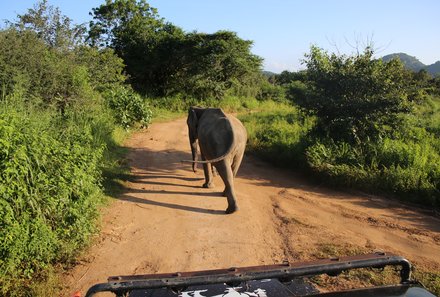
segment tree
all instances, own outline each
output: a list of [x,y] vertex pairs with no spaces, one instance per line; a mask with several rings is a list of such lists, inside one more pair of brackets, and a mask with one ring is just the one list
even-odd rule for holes
[[126,78],[123,72],[123,64],[121,59],[117,57],[111,49],[100,50],[95,48],[86,47],[83,40],[84,27],[73,24],[69,18],[61,14],[59,9],[48,5],[46,0],[42,0],[25,14],[19,15],[17,23],[9,22],[9,28],[0,31],[0,84],[3,96],[9,95],[13,97],[22,98],[46,106],[55,106],[63,113],[67,106],[75,104],[83,99],[90,100],[90,89],[103,90],[115,83],[123,83]]
[[75,49],[74,54],[76,63],[86,67],[88,71],[88,76],[90,84],[98,91],[104,91],[108,89],[112,89],[115,86],[124,84],[127,78],[124,73],[124,68],[125,66],[123,60],[116,55],[113,50],[109,48],[99,49],[87,46],[80,46]]
[[262,59],[250,52],[251,41],[241,39],[234,32],[226,31],[220,31],[213,34],[193,33],[187,34],[181,47],[184,48],[181,58],[183,67],[179,69],[181,79],[178,83],[177,87],[183,90],[188,94],[197,98],[214,98],[219,99],[223,97],[226,91],[234,87],[237,89],[246,85],[252,85],[256,76],[260,74]]
[[306,71],[290,72],[286,70],[275,76],[275,80],[277,84],[282,85],[287,85],[295,81],[298,81],[303,82],[306,78]]
[[317,131],[338,140],[343,140],[358,143],[371,138],[377,138],[400,125],[400,113],[409,111],[411,98],[408,90],[410,79],[402,63],[396,59],[388,62],[372,58],[374,53],[372,49],[368,47],[361,53],[351,56],[329,54],[318,47],[312,46],[304,61],[307,66],[308,79],[307,84],[311,93],[307,93],[307,97],[300,98],[297,103],[304,108],[315,113],[318,118]]
[[30,30],[37,33],[38,37],[51,47],[63,50],[71,49],[77,45],[82,43],[86,28],[82,25],[74,25],[71,19],[64,15],[62,15],[59,8],[48,5],[48,0],[42,0],[35,4],[33,9],[28,9],[28,12],[22,15],[18,15],[18,22],[10,24],[16,27],[19,31]]
[[88,39],[92,45],[97,46],[114,48],[118,53],[122,53],[131,46],[140,40],[144,40],[154,39],[158,31],[165,25],[163,20],[159,18],[157,10],[149,5],[145,0],[106,0],[105,4],[92,9],[93,21],[90,22],[90,26]]
[[94,20],[90,24],[89,39],[91,44],[97,46],[110,46],[124,60],[127,72],[130,76],[130,81],[135,89],[147,94],[157,96],[164,96],[180,93],[199,98],[204,98],[208,97],[221,98],[227,90],[233,87],[239,88],[243,85],[251,85],[256,74],[260,72],[261,58],[249,53],[252,42],[238,38],[234,32],[220,31],[214,34],[192,33],[186,33],[180,28],[161,19],[154,8],[150,7],[144,0],[107,0],[105,4],[93,9]]
[[88,39],[92,46],[107,47],[114,49],[117,55],[123,59],[133,87],[139,91],[156,95],[164,95],[164,89],[169,83],[168,81],[175,71],[176,64],[174,52],[176,48],[175,43],[183,34],[182,30],[160,18],[156,9],[152,7],[144,0],[107,0],[105,4],[93,9],[93,21],[91,21]]

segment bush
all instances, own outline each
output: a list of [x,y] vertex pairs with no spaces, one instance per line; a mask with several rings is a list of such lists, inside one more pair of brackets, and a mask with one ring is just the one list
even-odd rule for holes
[[28,101],[46,106],[54,106],[63,113],[68,106],[77,104],[76,101],[93,99],[92,90],[104,91],[114,84],[119,85],[126,81],[123,72],[123,62],[110,50],[100,50],[92,48],[80,47],[68,52],[48,47],[34,31],[18,31],[14,29],[0,31],[0,85],[3,96],[17,94],[19,98],[24,98]]
[[328,183],[340,186],[362,189],[376,193],[386,193],[394,195],[404,200],[428,206],[440,207],[440,153],[432,144],[437,141],[430,135],[425,133],[425,137],[414,141],[407,139],[394,139],[386,138],[379,142],[372,142],[359,146],[354,146],[344,142],[335,142],[331,140],[317,141],[306,150],[308,165],[315,171],[325,176]]
[[281,166],[294,168],[303,167],[305,163],[304,156],[304,152],[307,145],[307,136],[309,131],[313,126],[313,119],[306,116],[293,107],[285,107],[282,105],[278,105],[278,110],[271,112],[259,112],[240,117],[248,132],[248,145],[247,149],[272,162]]
[[281,86],[272,84],[266,80],[266,81],[261,82],[261,89],[259,93],[257,95],[257,99],[260,100],[271,100],[279,102],[283,102],[285,99],[285,90],[286,89]]
[[55,106],[61,110],[83,95],[87,94],[89,86],[87,80],[87,75],[83,66],[76,64],[73,55],[69,53],[61,53],[53,49],[47,47],[38,37],[36,33],[28,31],[19,32],[12,29],[0,32],[0,84],[5,94],[8,94],[19,91],[28,101],[41,102],[48,106]]
[[296,102],[303,98],[310,96],[309,91],[306,84],[304,82],[300,81],[293,81],[287,85],[286,88],[287,88],[286,93],[287,93],[286,97],[292,102]]
[[[358,144],[369,139],[376,139],[389,135],[390,130],[398,130],[401,126],[401,114],[410,111],[412,97],[411,82],[411,76],[400,61],[394,60],[386,63],[379,59],[373,59],[373,51],[367,47],[363,53],[348,57],[334,54],[330,55],[317,47],[312,47],[310,53],[306,57],[307,72],[308,78],[306,84],[309,91],[305,96],[296,98],[295,102],[307,110],[315,113],[318,119],[316,129],[319,135],[324,137],[328,136],[336,140]],[[299,90],[296,95],[301,95],[302,89],[297,87],[292,90]]]
[[394,132],[393,137],[387,137],[376,140],[365,141],[358,145],[343,141],[336,141],[330,138],[319,137],[314,133],[315,118],[304,115],[295,108],[273,103],[267,105],[272,101],[265,101],[267,112],[258,112],[240,116],[247,129],[249,137],[247,149],[255,153],[274,164],[295,170],[312,171],[314,178],[318,178],[330,185],[348,188],[361,189],[371,193],[386,194],[408,201],[431,207],[440,207],[440,140],[435,135],[423,128],[414,125],[405,127],[402,132]]
[[376,158],[375,162],[381,170],[378,182],[378,186],[384,189],[389,189],[410,201],[432,206],[440,206],[440,151],[432,145],[439,141],[431,135],[425,132],[425,137],[415,140],[404,139],[400,140],[386,139],[378,146]]
[[429,95],[424,97],[424,100],[417,105],[415,112],[411,119],[410,125],[419,127],[424,128],[438,137],[440,137],[440,96],[435,96]]
[[114,112],[115,119],[117,124],[125,128],[128,128],[132,126],[136,123],[140,123],[144,127],[148,126],[151,121],[152,115],[151,111],[140,95],[131,90],[129,87],[115,87],[109,90],[104,93],[104,97],[108,105]]
[[[145,125],[150,121],[151,114],[139,96],[121,86],[125,79],[122,60],[116,57],[113,51],[86,47],[80,44],[80,27],[71,27],[70,19],[61,16],[59,10],[49,7],[45,0],[20,18],[20,23],[0,32],[0,296],[42,296],[41,291],[45,291],[46,295],[56,295],[39,288],[40,284],[50,280],[56,264],[70,262],[89,241],[96,228],[97,209],[103,198],[102,183],[104,174],[120,165],[110,158],[118,148],[112,135],[116,129],[114,115],[124,127],[138,121]],[[116,88],[107,105],[98,91],[105,91],[112,87]]]
[[103,49],[92,48],[86,46],[82,46],[75,49],[75,58],[78,64],[87,67],[88,79],[91,85],[98,91],[104,91],[118,85],[122,85],[126,81],[126,77],[123,72],[124,68],[123,60],[116,56],[113,50],[107,48]]
[[65,261],[74,257],[81,247],[87,244],[90,236],[95,231],[95,220],[97,216],[97,206],[102,199],[100,166],[105,145],[97,142],[93,125],[79,113],[66,113],[64,118],[51,110],[37,111],[27,105],[20,108],[2,103],[0,107],[0,280],[1,294],[7,295],[14,290],[25,292],[22,282],[23,278],[29,278],[43,271],[53,263],[59,261]]

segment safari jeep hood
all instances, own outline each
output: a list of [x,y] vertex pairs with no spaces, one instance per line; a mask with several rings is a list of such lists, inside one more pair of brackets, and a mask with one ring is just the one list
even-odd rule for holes
[[[434,295],[428,292],[417,283],[411,279],[411,264],[402,257],[385,253],[374,253],[365,255],[327,259],[306,262],[286,263],[275,265],[260,266],[174,273],[125,276],[110,277],[107,283],[98,284],[90,288],[85,297],[92,297],[95,293],[107,291],[112,292],[117,296],[144,297],[148,296],[155,297],[218,297],[222,296],[229,297],[239,296],[266,297],[275,296],[279,297],[290,296],[354,296],[358,297],[377,296],[433,297]],[[388,286],[324,293],[320,292],[308,281],[308,277],[325,274],[335,277],[344,271],[361,268],[382,268],[386,266],[395,266],[400,268],[399,272],[401,280],[399,284]]]

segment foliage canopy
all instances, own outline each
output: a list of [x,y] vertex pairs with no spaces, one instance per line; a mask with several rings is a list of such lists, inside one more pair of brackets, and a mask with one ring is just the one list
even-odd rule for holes
[[207,34],[194,32],[186,33],[180,28],[170,23],[166,22],[158,16],[157,10],[153,8],[144,0],[107,0],[105,4],[93,9],[93,20],[90,24],[89,39],[90,43],[95,46],[107,46],[113,48],[118,55],[124,60],[132,84],[135,89],[143,93],[155,96],[168,96],[180,93],[201,99],[212,98],[222,98],[228,89],[245,85],[255,85],[256,81],[255,77],[259,76],[262,59],[250,52],[252,42],[240,39],[234,32],[222,31],[211,34]]
[[388,132],[400,126],[400,114],[410,111],[412,97],[409,91],[409,84],[408,73],[400,61],[394,60],[386,63],[378,59],[373,59],[373,50],[367,47],[363,53],[352,56],[329,54],[318,47],[312,46],[310,53],[306,55],[305,63],[307,67],[307,85],[309,92],[297,101],[300,106],[315,113],[318,118],[317,129],[319,133],[327,135],[336,140],[344,140],[354,143],[359,143],[370,138],[377,138],[383,136]]
[[27,30],[33,31],[37,34],[38,38],[43,40],[48,45],[59,50],[68,50],[82,43],[86,29],[84,25],[75,25],[70,18],[62,14],[59,8],[49,5],[47,0],[42,0],[36,3],[32,9],[28,9],[27,13],[18,16],[18,21],[10,24],[15,27],[20,31]]

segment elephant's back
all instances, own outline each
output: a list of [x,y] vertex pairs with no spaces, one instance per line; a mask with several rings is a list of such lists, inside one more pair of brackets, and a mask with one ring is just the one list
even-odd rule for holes
[[236,138],[242,140],[243,138],[246,142],[247,137],[247,133],[246,129],[242,123],[239,119],[232,115],[229,115],[227,116],[229,120],[233,130]]
[[198,132],[199,132],[199,143],[206,157],[209,159],[215,158],[226,153],[233,144],[234,140],[234,132],[230,120],[221,109],[208,109],[200,120]]
[[[228,133],[232,133],[232,127],[227,115],[220,109],[216,108],[210,108],[205,111],[202,117],[199,121],[199,125],[201,125],[202,125],[203,129],[200,129],[200,126],[199,127],[199,133],[206,135],[211,135],[216,134],[220,132]],[[202,137],[203,135],[198,134]]]

